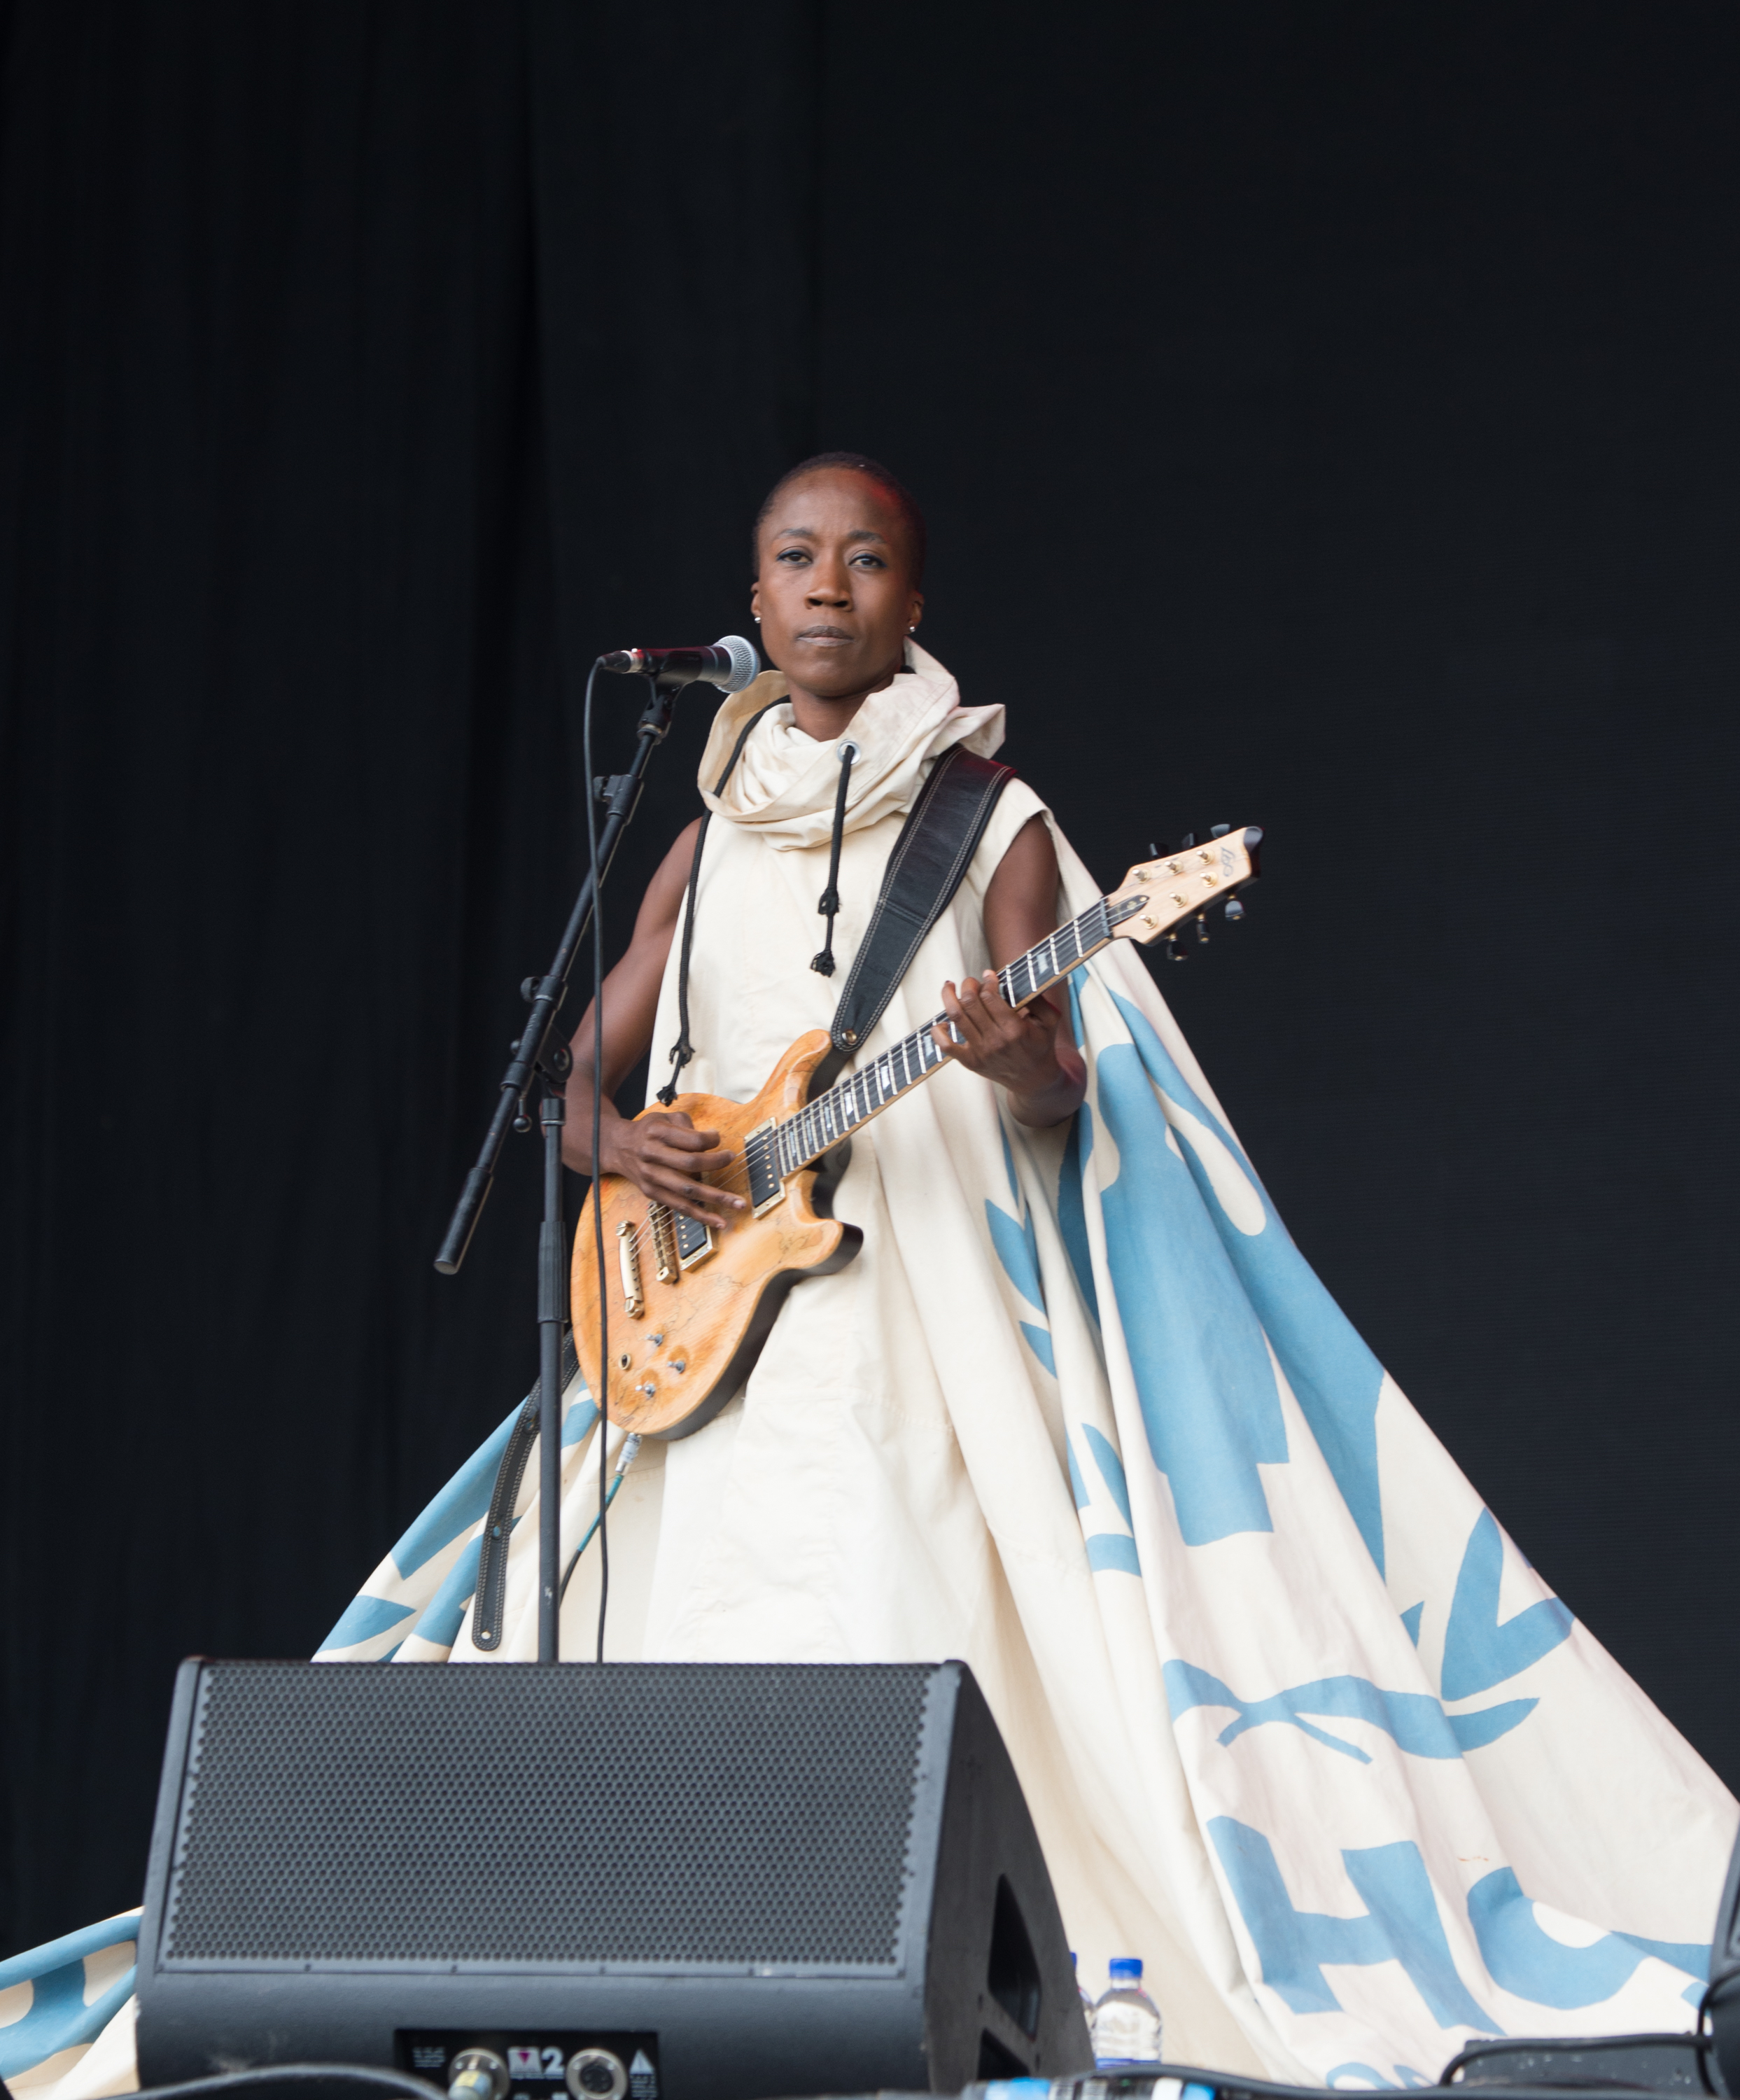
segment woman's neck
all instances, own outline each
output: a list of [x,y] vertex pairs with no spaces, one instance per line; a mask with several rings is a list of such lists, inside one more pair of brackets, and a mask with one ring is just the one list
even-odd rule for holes
[[898,661],[875,682],[857,693],[835,697],[820,695],[802,687],[788,684],[788,696],[795,726],[819,743],[830,743],[842,736],[859,710],[874,694],[887,689],[904,667],[904,661]]

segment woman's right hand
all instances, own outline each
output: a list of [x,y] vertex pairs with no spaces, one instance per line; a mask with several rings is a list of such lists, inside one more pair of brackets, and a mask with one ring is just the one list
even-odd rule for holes
[[729,1168],[736,1156],[720,1145],[717,1131],[697,1131],[685,1112],[651,1112],[634,1120],[606,1120],[601,1132],[600,1152],[604,1171],[630,1180],[648,1198],[716,1228],[725,1228],[744,1215],[748,1207],[743,1195],[709,1184],[702,1177]]

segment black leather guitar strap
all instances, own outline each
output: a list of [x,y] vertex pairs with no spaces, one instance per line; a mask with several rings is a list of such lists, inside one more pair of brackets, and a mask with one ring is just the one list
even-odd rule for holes
[[839,1002],[830,1033],[836,1052],[848,1057],[870,1036],[923,941],[959,888],[1003,788],[1014,776],[1013,769],[969,752],[958,744],[944,755],[932,768],[891,851],[878,899]]

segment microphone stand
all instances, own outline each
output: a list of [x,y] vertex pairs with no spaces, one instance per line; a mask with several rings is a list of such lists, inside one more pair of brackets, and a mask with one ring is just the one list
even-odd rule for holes
[[544,1136],[544,1215],[539,1238],[537,1311],[540,1343],[540,1590],[538,1661],[559,1661],[561,1354],[570,1301],[562,1178],[562,1143],[571,1052],[550,1034],[564,999],[574,956],[592,917],[598,888],[607,877],[616,848],[638,805],[650,755],[671,729],[676,693],[688,679],[654,677],[637,729],[637,751],[628,772],[588,783],[588,790],[606,805],[595,864],[588,871],[548,971],[540,978],[526,977],[520,988],[531,1010],[500,1083],[500,1097],[475,1164],[466,1178],[434,1264],[442,1274],[456,1275],[463,1263],[510,1128],[524,1132],[532,1126],[526,1101],[535,1080],[542,1083],[538,1118]]

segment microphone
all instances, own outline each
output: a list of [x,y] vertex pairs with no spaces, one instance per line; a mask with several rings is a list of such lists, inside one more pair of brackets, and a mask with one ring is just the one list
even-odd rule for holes
[[601,668],[617,673],[648,675],[665,686],[681,685],[699,680],[711,683],[729,695],[745,690],[760,673],[759,657],[754,646],[743,638],[729,634],[711,646],[615,651],[605,653],[597,660]]

